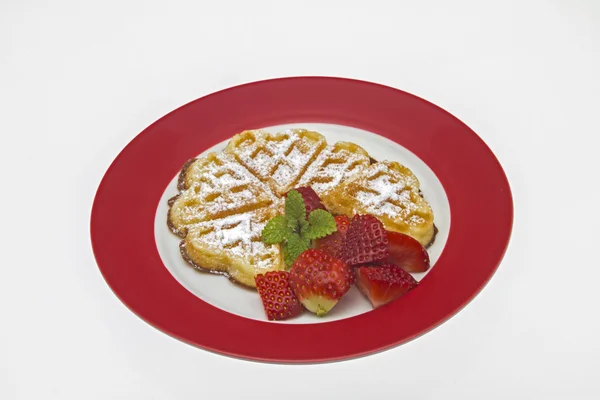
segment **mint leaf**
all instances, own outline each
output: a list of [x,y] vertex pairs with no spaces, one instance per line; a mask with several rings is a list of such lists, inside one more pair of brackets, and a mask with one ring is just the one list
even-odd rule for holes
[[298,221],[299,231],[301,236],[305,236],[304,234],[306,231],[310,226],[309,222],[306,220],[300,220]]
[[285,204],[285,214],[289,219],[294,220],[306,220],[306,211],[304,201],[301,194],[297,190],[292,190],[287,193]]
[[287,266],[290,267],[299,255],[306,250],[310,248],[310,240],[301,236],[296,233],[292,233],[287,239],[287,241],[283,248],[284,260]]
[[266,225],[263,229],[262,234],[262,239],[264,243],[269,244],[273,244],[280,243],[286,239],[292,232],[288,225],[288,221],[285,215],[280,215],[271,219]]
[[287,269],[289,270],[293,264],[294,260],[295,260],[289,253],[287,246],[283,246],[283,251],[284,261]]
[[318,209],[311,212],[308,218],[309,227],[302,231],[303,237],[310,240],[315,239],[322,238],[331,234],[337,230],[337,226],[333,215],[326,211],[321,209]]
[[296,232],[297,234],[299,227],[299,221],[295,219],[289,218],[287,218],[287,227],[294,232]]

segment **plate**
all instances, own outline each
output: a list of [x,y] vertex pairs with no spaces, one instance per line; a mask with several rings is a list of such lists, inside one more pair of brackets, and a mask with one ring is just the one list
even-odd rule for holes
[[[168,211],[168,200],[178,193],[177,186],[178,174],[171,181],[162,196],[156,212],[154,229],[157,248],[164,264],[181,285],[205,301],[224,310],[238,315],[263,321],[266,319],[260,297],[253,290],[243,290],[217,275],[204,274],[199,278],[199,273],[193,269],[182,259],[179,249],[180,238],[172,233],[164,222]],[[399,160],[413,171],[419,179],[421,189],[435,213],[435,223],[438,230],[434,243],[428,250],[433,268],[443,249],[448,236],[450,221],[450,208],[443,186],[432,170],[421,160],[399,144],[382,136],[360,129],[335,124],[301,123],[260,128],[273,133],[300,126],[323,134],[331,144],[340,141],[348,141],[358,144],[377,160]],[[309,313],[303,313],[300,317],[278,323],[321,323],[346,318],[372,310],[371,303],[353,286],[350,291],[336,304],[335,309],[323,318],[318,318]],[[210,152],[221,152],[230,140],[226,140],[204,151],[200,156]],[[417,280],[421,280],[433,269],[429,269],[426,273],[412,274]]]
[[[220,91],[194,101],[172,112],[151,125],[132,140],[111,164],[98,188],[92,209],[91,236],[94,253],[102,275],[117,297],[138,316],[156,328],[184,342],[225,355],[260,361],[295,363],[334,361],[365,355],[402,344],[434,328],[456,313],[482,289],[496,271],[508,244],[512,227],[513,207],[509,183],[497,159],[481,139],[463,123],[439,107],[406,92],[369,82],[329,77],[296,77],[256,82]],[[224,277],[196,272],[182,261],[177,249],[178,240],[166,227],[166,200],[175,193],[175,178],[186,160],[211,150],[220,150],[231,136],[245,129],[281,130],[290,127],[315,129],[331,142],[349,140],[363,146],[374,158],[398,161],[412,169],[421,182],[424,195],[432,207],[439,232],[430,253],[434,266],[425,274],[415,275],[421,284],[400,299],[374,311],[354,288],[324,319],[305,312],[300,318],[283,322],[267,322],[258,294],[233,285]]]

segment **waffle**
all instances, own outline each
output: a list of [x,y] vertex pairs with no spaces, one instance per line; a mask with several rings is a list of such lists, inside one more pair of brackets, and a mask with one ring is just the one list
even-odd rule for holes
[[199,223],[190,227],[185,238],[180,245],[180,249],[185,260],[197,268],[224,274],[237,282],[250,287],[255,287],[254,276],[272,270],[279,270],[283,268],[283,259],[278,245],[265,245],[261,239],[262,230],[268,221],[277,214],[277,209],[262,208],[257,210]]
[[410,169],[396,162],[382,161],[372,165],[345,181],[335,190],[329,192],[325,199],[332,213],[351,215],[358,214],[372,214],[379,219],[387,230],[408,234],[416,239],[424,246],[430,243],[434,235],[433,212],[431,208],[421,195],[419,181]]
[[325,138],[319,133],[301,129],[292,129],[274,134],[259,130],[245,131],[233,137],[224,151],[234,156],[239,163],[245,167],[260,180],[269,184],[273,191],[279,195],[283,195],[295,187],[310,165],[327,144]]
[[203,157],[189,161],[180,172],[178,186],[181,192],[170,200],[168,223],[171,230],[184,239],[180,246],[184,259],[197,268],[228,275],[234,280],[245,285],[254,287],[254,273],[271,270],[278,270],[283,268],[279,246],[265,246],[260,240],[263,227],[269,219],[281,212],[283,201],[273,193],[269,186],[259,180],[227,153],[209,153]]
[[361,147],[353,143],[347,142],[338,142],[333,145],[327,146],[317,157],[300,180],[298,186],[311,186],[320,197],[325,206],[329,209],[332,205],[329,200],[335,198],[329,194],[338,188],[340,183],[362,171],[370,165],[370,158],[368,153]]
[[169,224],[173,232],[184,238],[189,226],[197,223],[226,217],[230,215],[243,213],[281,203],[280,199],[273,194],[269,187],[258,180],[243,167],[237,163],[233,157],[224,153],[210,153],[203,157],[189,162],[181,173],[178,186],[183,191],[172,201],[169,218]]
[[385,161],[371,165],[369,154],[358,145],[347,142],[338,142],[330,146],[320,133],[299,129],[274,133],[258,130],[241,132],[232,138],[223,152],[213,153],[188,161],[183,167],[178,180],[179,194],[169,200],[168,225],[173,232],[183,238],[180,247],[184,259],[196,268],[227,275],[233,280],[255,288],[254,275],[268,271],[284,269],[284,263],[278,245],[265,245],[261,240],[262,229],[271,217],[283,213],[284,194],[295,187],[310,186],[318,193],[326,207],[334,214],[370,213],[378,217],[389,230],[407,233],[426,245],[433,235],[433,215],[429,206],[419,194],[419,182],[409,169],[401,165]]

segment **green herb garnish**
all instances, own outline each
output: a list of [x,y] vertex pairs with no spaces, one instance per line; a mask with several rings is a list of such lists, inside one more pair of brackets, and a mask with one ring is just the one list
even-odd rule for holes
[[313,210],[306,220],[306,208],[301,194],[297,190],[292,190],[286,195],[285,208],[285,215],[280,215],[271,219],[264,228],[262,232],[262,239],[265,244],[281,244],[283,252],[285,264],[289,268],[301,253],[310,248],[311,244],[311,240],[322,238],[331,234],[337,230],[337,226],[333,215],[326,211],[321,209]]

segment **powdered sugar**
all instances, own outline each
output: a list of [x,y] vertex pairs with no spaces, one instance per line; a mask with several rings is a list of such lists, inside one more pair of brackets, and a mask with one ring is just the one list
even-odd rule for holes
[[356,193],[356,198],[359,204],[367,211],[377,215],[386,215],[392,218],[402,217],[403,219],[407,219],[417,207],[412,200],[411,195],[411,191],[414,187],[407,177],[393,171],[385,163],[378,163],[373,166],[366,177],[366,184],[364,188]]
[[235,156],[237,160],[263,182],[268,182],[275,192],[282,195],[295,186],[308,167],[325,145],[325,139],[320,135],[300,130],[288,130],[274,134],[260,131],[245,131],[233,140],[226,150]]
[[271,269],[280,263],[279,248],[275,245],[265,245],[261,240],[262,231],[267,221],[263,212],[259,210],[246,213],[233,215],[223,218],[198,224],[189,232],[190,238],[194,245],[200,248],[209,249],[227,254],[230,260],[237,259],[237,263],[245,263],[258,270],[263,269]]
[[326,148],[319,154],[314,163],[311,164],[304,175],[299,182],[299,186],[310,186],[320,195],[336,187],[343,181],[357,174],[362,171],[369,165],[370,161],[368,156],[359,152],[355,152],[344,149],[340,149],[335,145],[331,145]]
[[192,164],[188,173],[193,177],[193,182],[190,188],[182,192],[177,202],[179,208],[175,212],[184,223],[194,223],[223,217],[259,208],[265,206],[280,203],[278,197],[274,195],[269,187],[257,179],[231,156],[227,154],[222,153],[217,155],[212,154]]
[[245,214],[232,215],[219,220],[214,221],[212,224],[215,229],[215,240],[227,247],[239,244],[243,247],[251,246],[252,240],[253,238],[260,237],[260,231],[254,230],[253,232],[253,225],[258,225],[252,223],[252,213],[243,213]]

